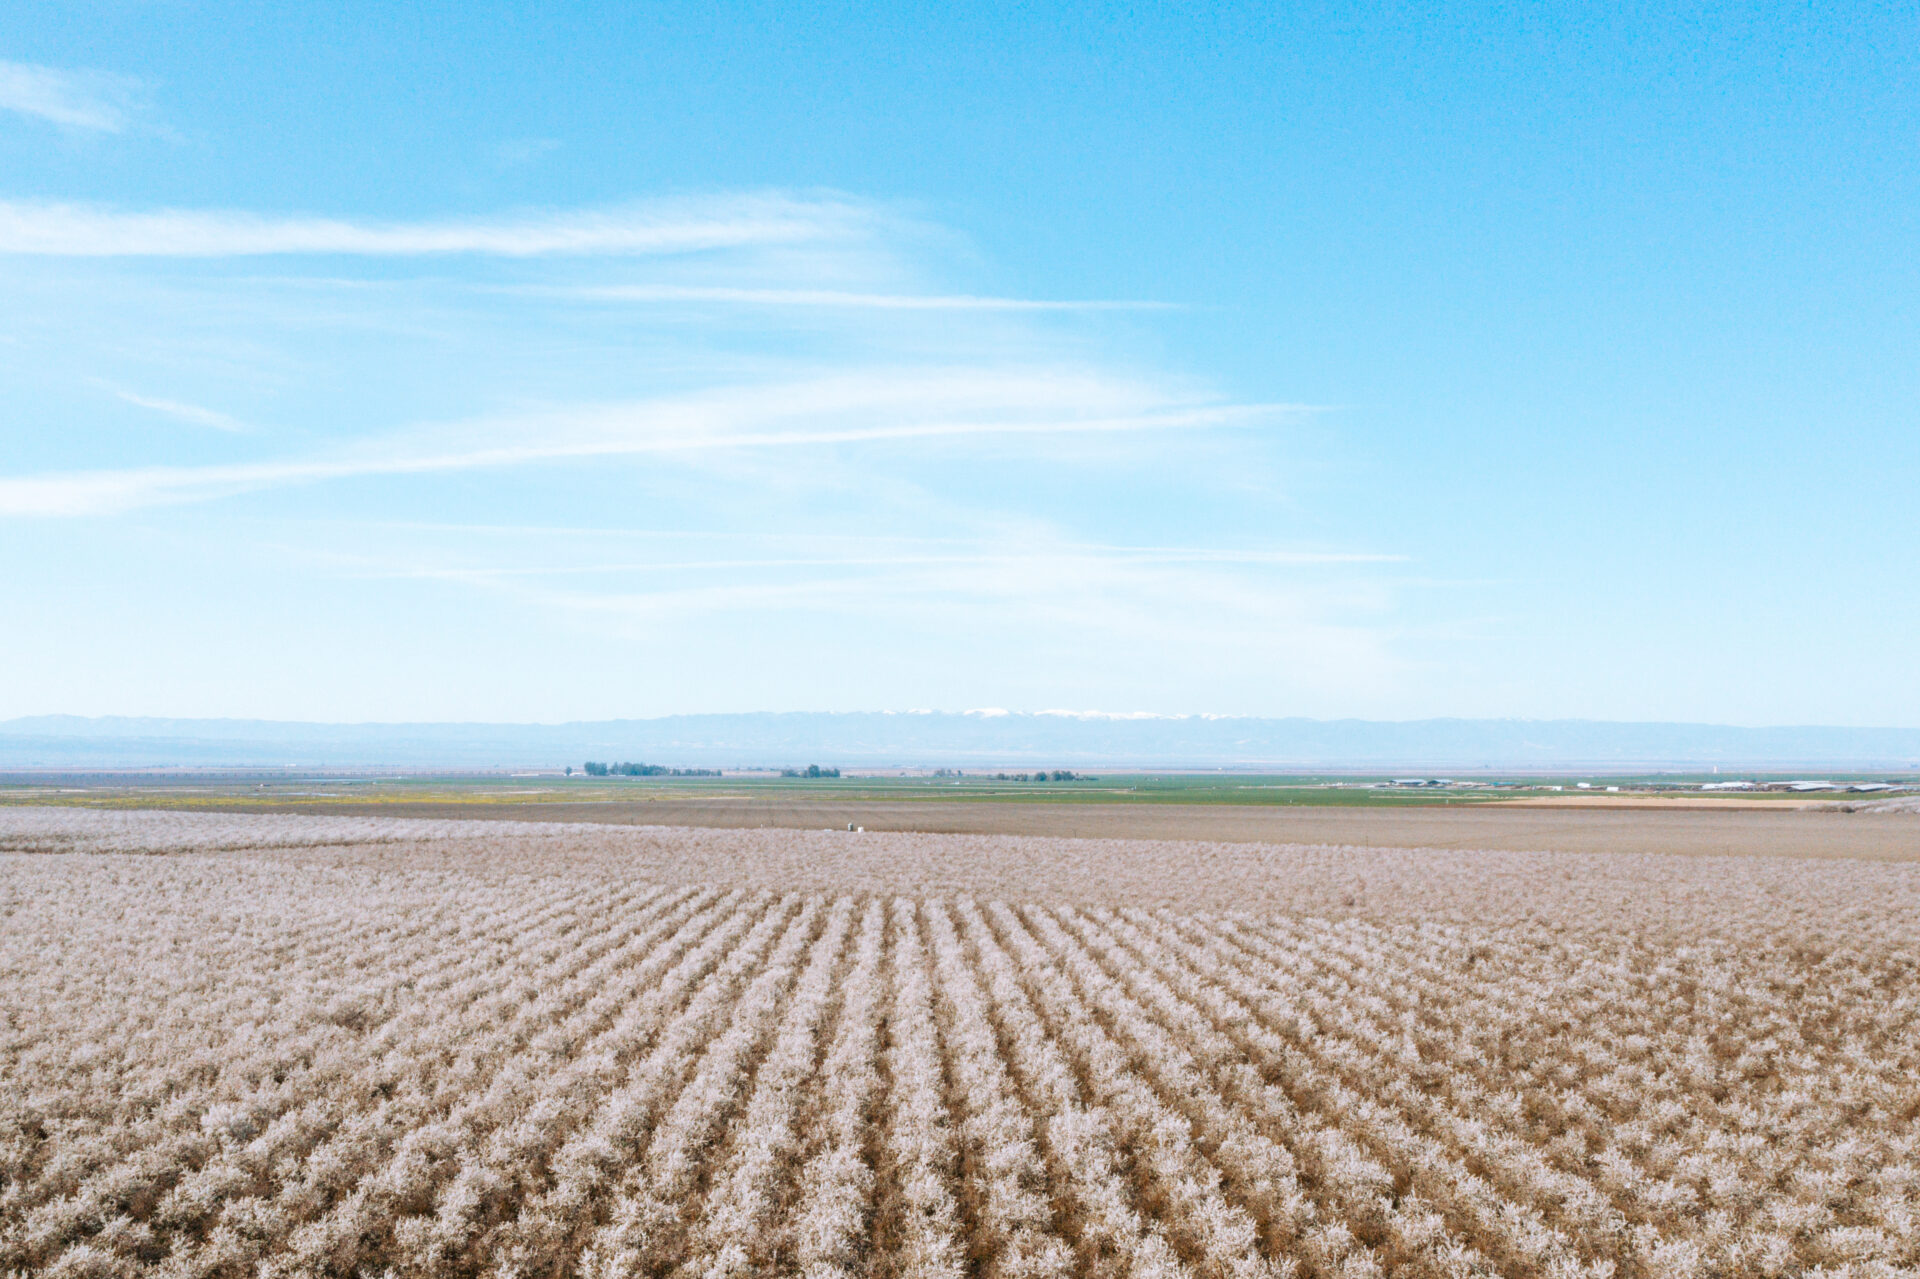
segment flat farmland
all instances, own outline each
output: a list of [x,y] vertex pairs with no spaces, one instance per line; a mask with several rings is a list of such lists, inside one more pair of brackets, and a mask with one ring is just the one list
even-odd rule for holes
[[[545,794],[429,800],[393,797],[365,803],[347,795],[315,799],[286,795],[257,800],[230,794],[170,800],[188,811],[603,824],[815,831],[850,824],[887,832],[1510,851],[1547,851],[1917,859],[1920,853],[1920,814],[1849,813],[1790,799],[1697,801],[1697,808],[1659,800],[1657,806],[1552,807],[1510,802],[1325,804],[1060,802],[1000,796],[985,799],[889,798],[876,794],[836,795],[826,788],[710,794],[675,788],[648,788],[636,798],[602,797],[580,802]],[[134,788],[109,801],[116,804],[152,803],[157,791]]]
[[1894,833],[1875,856],[1534,849],[600,824],[596,823],[0,808],[0,1272],[79,1275],[1303,1275],[1875,1276],[1920,1273],[1920,865],[1902,853],[1912,818],[1819,813]]

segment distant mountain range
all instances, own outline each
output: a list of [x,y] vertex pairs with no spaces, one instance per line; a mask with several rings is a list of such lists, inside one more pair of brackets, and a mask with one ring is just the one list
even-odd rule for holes
[[1874,770],[1920,768],[1920,729],[1816,727],[1749,728],[1701,724],[1499,719],[1434,719],[1403,722],[1045,712],[940,712],[707,714],[560,724],[408,723],[333,724],[250,720],[43,716],[0,721],[0,770],[264,767],[475,769],[577,765],[588,759],[688,766],[789,766],[813,763],[859,767],[1268,767],[1278,769],[1456,769],[1699,768]]

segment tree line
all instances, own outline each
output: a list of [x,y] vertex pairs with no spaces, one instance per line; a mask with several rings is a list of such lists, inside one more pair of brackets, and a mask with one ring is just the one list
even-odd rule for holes
[[607,763],[588,760],[584,765],[585,775],[598,777],[615,776],[642,777],[669,776],[674,777],[717,777],[722,775],[721,770],[714,769],[672,768],[660,765],[628,762]]

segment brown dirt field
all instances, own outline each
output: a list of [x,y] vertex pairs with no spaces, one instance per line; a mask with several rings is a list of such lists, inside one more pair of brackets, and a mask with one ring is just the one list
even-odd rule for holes
[[1506,807],[1585,808],[1618,808],[1660,810],[1691,809],[1716,810],[1789,810],[1813,808],[1834,803],[1836,798],[1830,793],[1812,798],[1735,798],[1638,794],[1581,794],[1543,796],[1490,802]]
[[1549,808],[1497,805],[1403,808],[1272,807],[1200,805],[853,802],[785,798],[675,798],[644,801],[524,804],[230,805],[227,811],[592,823],[720,828],[843,829],[849,822],[876,831],[1488,850],[1863,858],[1904,861],[1920,860],[1920,817],[1780,808],[1752,809]]

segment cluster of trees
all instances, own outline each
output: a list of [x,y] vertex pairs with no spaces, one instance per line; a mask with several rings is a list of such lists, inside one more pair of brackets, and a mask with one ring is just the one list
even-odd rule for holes
[[672,768],[660,765],[624,762],[612,763],[588,761],[583,765],[586,775],[599,777],[612,776],[647,777],[661,776],[684,777],[717,777],[722,775],[721,770],[715,769]]
[[781,777],[802,778],[838,778],[841,774],[837,767],[823,768],[815,763],[803,769],[791,768],[781,770]]
[[1077,774],[1070,770],[1061,769],[1049,771],[1042,770],[1031,773],[996,773],[993,780],[1022,782],[1033,781],[1039,782],[1054,781],[1092,781],[1097,779],[1087,776]]

